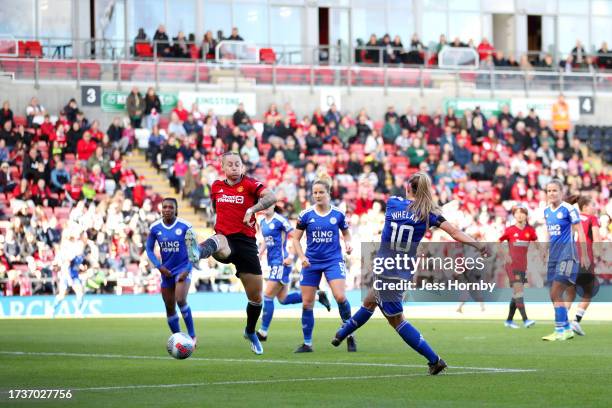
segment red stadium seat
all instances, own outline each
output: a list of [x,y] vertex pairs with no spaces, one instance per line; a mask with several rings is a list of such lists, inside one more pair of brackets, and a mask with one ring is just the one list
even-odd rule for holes
[[149,58],[153,57],[154,53],[153,54],[153,49],[150,43],[136,43],[135,46],[135,56],[145,58]]
[[274,64],[276,61],[276,55],[273,49],[271,48],[262,48],[259,50],[259,54],[260,62],[261,62],[265,64]]

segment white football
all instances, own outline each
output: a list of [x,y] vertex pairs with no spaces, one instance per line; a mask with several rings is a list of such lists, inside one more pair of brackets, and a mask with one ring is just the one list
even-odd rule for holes
[[177,359],[185,359],[191,356],[193,352],[194,348],[194,342],[192,338],[188,335],[184,333],[175,333],[170,336],[167,343],[167,350],[169,354],[173,357]]

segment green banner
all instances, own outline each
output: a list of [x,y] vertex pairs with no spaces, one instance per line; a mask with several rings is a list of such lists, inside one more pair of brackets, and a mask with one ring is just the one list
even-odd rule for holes
[[[102,110],[106,112],[126,112],[126,102],[129,92],[107,91],[102,92],[101,104]],[[162,105],[162,113],[167,113],[173,109],[177,105],[178,99],[178,93],[162,93],[157,94]]]
[[449,107],[453,108],[456,116],[460,118],[463,117],[463,113],[466,109],[473,110],[478,106],[479,106],[482,113],[487,117],[493,115],[497,116],[501,111],[503,106],[506,105],[510,106],[512,100],[508,99],[489,99],[467,98],[446,98],[444,105],[444,113],[446,113]]

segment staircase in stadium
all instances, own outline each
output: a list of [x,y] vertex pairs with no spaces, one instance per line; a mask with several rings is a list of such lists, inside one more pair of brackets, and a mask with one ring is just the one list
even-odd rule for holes
[[189,201],[182,198],[181,194],[175,192],[174,188],[169,185],[168,179],[163,171],[159,173],[146,159],[144,153],[138,150],[134,150],[131,156],[127,156],[129,166],[134,169],[138,176],[144,176],[146,185],[152,187],[154,192],[164,197],[173,197],[179,202],[179,217],[192,224],[199,238],[202,239],[212,234],[211,228],[205,228],[204,219],[201,213],[196,214],[193,209]]

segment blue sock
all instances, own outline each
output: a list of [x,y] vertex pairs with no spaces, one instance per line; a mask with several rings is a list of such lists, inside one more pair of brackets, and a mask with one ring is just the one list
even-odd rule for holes
[[348,321],[351,317],[351,309],[350,304],[348,300],[346,300],[342,303],[338,303],[339,311],[340,316],[343,322],[344,322]]
[[555,332],[560,333],[562,333],[569,324],[567,316],[567,311],[566,307],[562,306],[558,307],[555,307]]
[[337,334],[340,339],[344,339],[355,331],[360,327],[366,323],[371,317],[373,315],[374,311],[368,309],[362,306],[352,317],[348,319],[338,332]]
[[304,340],[304,344],[312,346],[312,335],[314,327],[314,315],[312,309],[303,309],[302,314],[302,325]]
[[288,294],[287,295],[283,301],[278,300],[282,305],[295,304],[302,303],[302,296],[301,292],[299,292],[295,291]]
[[262,320],[261,331],[267,332],[273,317],[274,311],[274,298],[264,297],[263,314]]
[[176,333],[180,332],[179,316],[176,313],[172,316],[168,316],[167,319],[168,326],[169,326],[172,333]]
[[396,330],[403,340],[416,351],[427,359],[430,364],[434,364],[438,361],[439,357],[431,348],[416,328],[415,328],[407,321],[403,321],[396,329]]
[[195,333],[193,320],[191,310],[188,304],[183,305],[185,306],[180,307],[180,310],[187,329],[188,333],[191,337],[195,337]]

